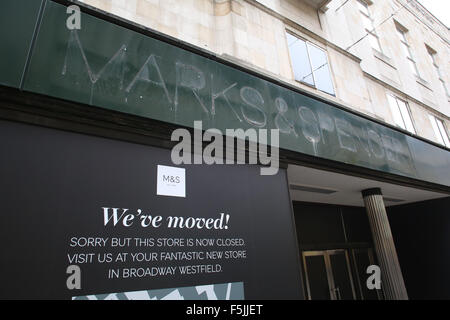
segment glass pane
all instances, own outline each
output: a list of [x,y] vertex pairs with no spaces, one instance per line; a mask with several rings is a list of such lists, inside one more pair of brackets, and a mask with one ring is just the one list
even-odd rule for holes
[[380,53],[381,51],[381,50],[378,39],[376,36],[370,33],[367,35],[369,36],[369,40],[371,44],[372,48],[373,48],[379,51]]
[[433,53],[429,53],[430,61],[433,65],[436,65],[435,60],[434,54]]
[[401,45],[403,51],[406,57],[410,57],[411,59],[411,56],[409,48],[406,44],[402,42]]
[[390,95],[387,95],[388,100],[391,110],[393,117],[394,123],[400,127],[404,129],[406,129],[398,106],[395,98]]
[[332,269],[333,276],[335,288],[337,289],[337,300],[354,300],[354,298],[349,271],[346,257],[344,253],[339,253],[337,254],[330,254],[330,261]]
[[407,130],[413,133],[415,133],[414,126],[413,126],[409,111],[407,106],[405,102],[401,100],[397,99],[397,102],[400,109],[401,114],[403,118]]
[[308,44],[308,48],[310,56],[311,64],[313,71],[314,77],[316,84],[316,88],[322,91],[326,92],[330,94],[334,94],[333,84],[331,78],[326,52],[312,45]]
[[401,31],[397,29],[396,32],[397,30],[397,34],[401,41],[405,42],[406,43],[407,43],[406,38],[404,32]]
[[373,29],[373,24],[371,20],[366,16],[365,15],[361,15],[363,20],[363,24],[365,28],[366,29],[370,31]]
[[308,48],[310,56],[312,69],[314,73],[316,71],[320,68],[328,64],[326,53],[322,50],[308,43]]
[[299,40],[299,39],[288,33],[286,33],[287,41],[288,43],[288,47],[292,47],[290,46],[295,42]]
[[305,82],[311,85],[314,85],[314,82],[309,61],[306,45],[305,41],[297,38],[287,33],[287,38],[295,79],[299,81]]
[[358,6],[359,10],[366,14],[368,17],[369,15],[368,5],[367,4],[360,1],[357,1]]
[[439,119],[435,119],[437,120],[437,124],[442,137],[444,141],[446,146],[449,147],[450,147],[450,142],[446,131],[443,122]]
[[435,116],[429,115],[430,123],[431,121],[432,127],[433,129],[438,142],[439,143],[444,145],[444,142],[440,133],[440,131],[436,122]]
[[332,81],[330,72],[329,67],[330,66],[326,65],[321,68],[317,70],[314,74],[317,89],[333,95],[335,94]]
[[307,278],[309,285],[309,292],[312,300],[330,300],[330,290],[327,275],[324,256],[322,255],[316,256],[305,256],[306,264],[306,268]]
[[408,63],[409,66],[412,73],[416,75],[418,75],[417,68],[415,62],[409,59],[407,59]]

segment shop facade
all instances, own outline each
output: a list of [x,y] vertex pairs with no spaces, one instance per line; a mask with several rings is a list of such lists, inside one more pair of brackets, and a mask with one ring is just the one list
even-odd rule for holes
[[[7,1],[9,11],[3,20],[18,32],[2,34],[8,49],[2,67],[1,107],[2,189],[4,212],[2,216],[2,298],[127,299],[382,299],[434,298],[433,289],[442,299],[450,295],[441,284],[450,281],[443,271],[449,256],[426,250],[430,246],[445,250],[445,227],[435,232],[440,220],[446,226],[450,189],[450,153],[447,149],[379,121],[203,50],[89,7],[81,6],[82,29],[67,29],[67,7],[71,3],[64,1],[35,1],[23,11],[18,1]],[[260,175],[261,164],[207,165],[174,165],[171,159],[171,134],[177,127],[193,131],[194,121],[201,121],[204,129],[273,129],[279,133],[279,169],[276,175]],[[416,240],[422,245],[427,266],[437,264],[444,278],[419,277],[421,268],[414,264]],[[367,267],[381,267],[382,289],[369,290]],[[184,192],[180,195],[160,195],[159,184],[180,182]],[[408,219],[407,214],[430,227],[423,230]],[[39,276],[31,278],[21,276],[33,269]],[[166,177],[160,179],[161,167],[169,167]]]

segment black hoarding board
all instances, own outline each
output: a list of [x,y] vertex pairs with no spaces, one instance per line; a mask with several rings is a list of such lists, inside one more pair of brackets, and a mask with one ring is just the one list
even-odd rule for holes
[[259,166],[237,165],[185,165],[185,197],[178,197],[157,195],[157,181],[158,165],[171,166],[170,151],[142,145],[10,122],[0,121],[0,190],[1,204],[0,227],[0,298],[111,299],[303,299],[297,249],[285,170],[281,169],[276,176],[261,176]]

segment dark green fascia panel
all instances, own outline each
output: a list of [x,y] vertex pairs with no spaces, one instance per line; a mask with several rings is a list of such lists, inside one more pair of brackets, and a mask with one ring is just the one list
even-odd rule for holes
[[195,120],[203,120],[203,129],[217,128],[223,131],[228,128],[257,128],[280,129],[280,147],[288,150],[443,185],[450,186],[450,152],[382,125],[307,96],[199,55],[87,14],[81,15],[81,30],[69,30],[65,27],[68,15],[64,6],[48,0],[25,83],[25,90],[180,125],[192,127]]
[[33,37],[41,5],[43,0],[1,0],[0,5],[0,35],[1,40],[0,77],[0,84],[12,87],[18,88],[20,85]]

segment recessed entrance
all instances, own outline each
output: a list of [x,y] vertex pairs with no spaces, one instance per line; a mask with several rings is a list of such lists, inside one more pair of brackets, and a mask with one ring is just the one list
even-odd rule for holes
[[367,268],[372,265],[379,265],[372,236],[372,232],[361,191],[378,186],[383,190],[383,194],[385,206],[391,208],[409,203],[446,197],[448,195],[363,178],[299,166],[288,166],[288,176],[297,234],[299,251],[302,269],[303,285],[305,298],[312,300],[377,300],[384,299],[383,284],[381,290],[369,289],[367,285],[367,280],[373,273],[367,273]]
[[308,299],[333,300],[352,300],[356,298],[354,286],[354,282],[352,278],[349,259],[347,250],[341,249],[336,250],[312,251],[303,251],[302,256]]
[[358,299],[365,300],[377,300],[382,299],[382,292],[368,289],[365,282],[367,276],[365,272],[368,266],[374,264],[373,252],[371,248],[360,248],[356,249],[341,249],[317,251],[302,251],[302,261],[304,272],[304,279],[307,291],[306,295],[309,300],[354,300]]
[[383,297],[382,291],[368,290],[366,282],[369,275],[365,272],[370,265],[377,264],[368,220],[363,208],[359,207],[322,204],[296,201],[293,205],[302,267],[302,274],[304,283],[305,297],[311,300],[377,300]]

